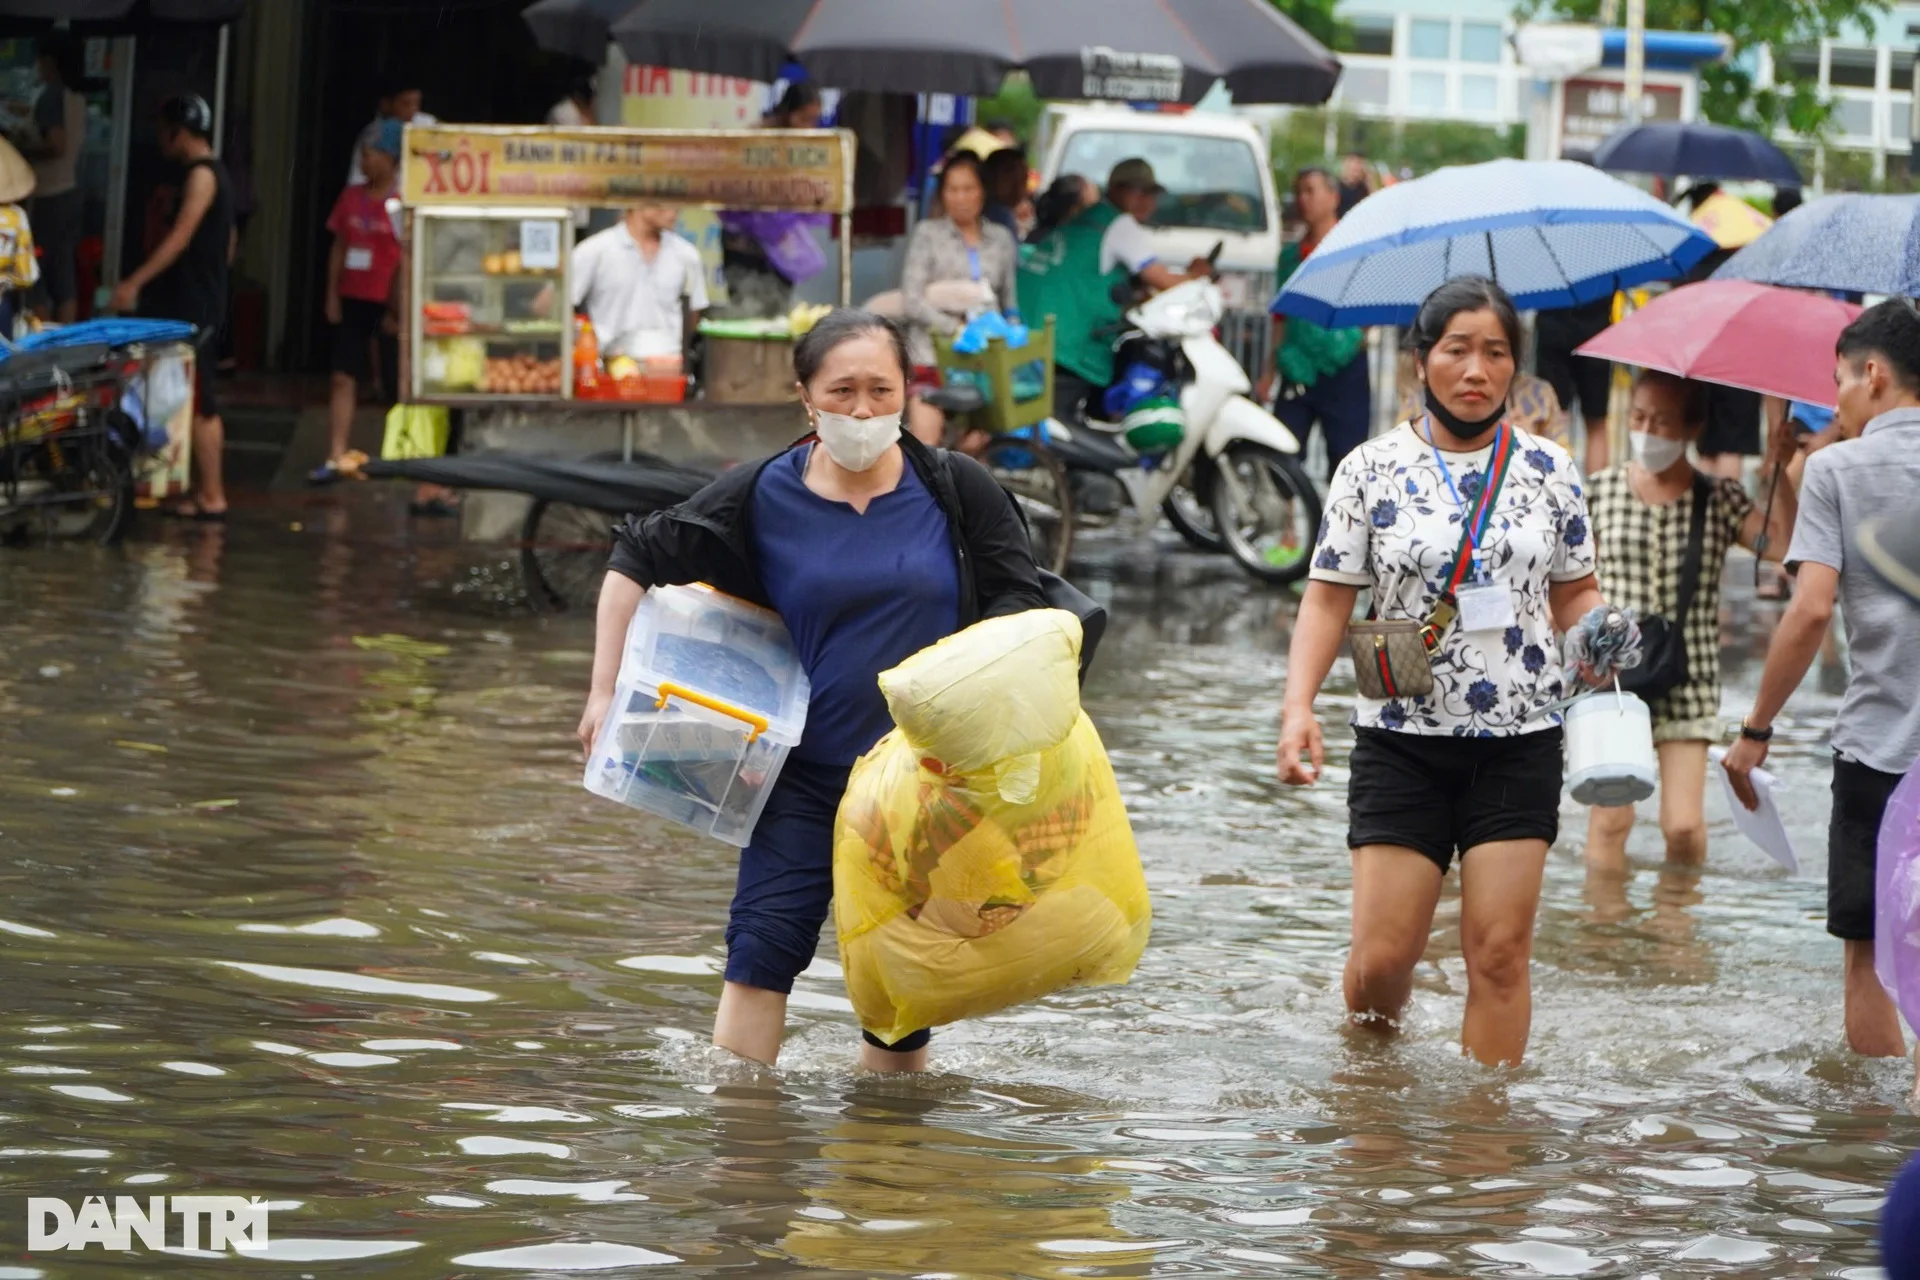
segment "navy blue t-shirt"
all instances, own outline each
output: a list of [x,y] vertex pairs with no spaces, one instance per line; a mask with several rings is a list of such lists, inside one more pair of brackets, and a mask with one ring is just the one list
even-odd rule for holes
[[803,474],[811,450],[799,447],[766,467],[755,484],[752,539],[762,581],[771,603],[788,626],[812,687],[808,715],[797,757],[819,763],[848,766],[894,727],[877,682],[878,674],[959,629],[960,580],[946,515],[909,462],[896,490],[873,499],[863,516],[848,504],[823,498],[806,487]]

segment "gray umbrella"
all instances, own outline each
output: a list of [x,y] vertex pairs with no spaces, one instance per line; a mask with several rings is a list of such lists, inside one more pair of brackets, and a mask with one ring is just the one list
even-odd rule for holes
[[[772,82],[789,59],[801,62],[815,81],[838,88],[879,92],[993,94],[1011,69],[1026,69],[1040,97],[1195,101],[1220,77],[1239,102],[1318,103],[1328,98],[1341,69],[1337,59],[1266,0],[640,0],[610,26],[630,61]],[[603,21],[614,0],[540,0],[525,15],[538,40],[568,53],[589,53],[596,22]]]
[[1920,195],[1882,195],[1850,194],[1826,197],[1791,211],[1757,240],[1739,251],[1713,273],[1716,279],[1739,279],[1783,286],[1906,296],[1920,295]]

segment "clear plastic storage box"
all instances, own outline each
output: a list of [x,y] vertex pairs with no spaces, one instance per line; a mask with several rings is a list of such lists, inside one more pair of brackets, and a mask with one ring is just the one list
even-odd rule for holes
[[591,792],[661,816],[742,848],[747,844],[789,752],[800,741],[809,699],[809,681],[779,615],[701,585],[653,587],[640,603],[629,626],[614,701],[595,744],[583,782]]

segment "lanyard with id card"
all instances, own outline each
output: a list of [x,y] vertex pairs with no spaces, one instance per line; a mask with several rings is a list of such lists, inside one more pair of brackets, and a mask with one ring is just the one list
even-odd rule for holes
[[1462,539],[1449,580],[1448,588],[1434,611],[1435,624],[1429,634],[1429,648],[1437,647],[1440,633],[1456,615],[1464,632],[1504,630],[1517,622],[1510,587],[1494,581],[1481,550],[1492,519],[1499,492],[1510,466],[1513,449],[1511,428],[1503,422],[1490,455],[1486,479],[1472,508],[1462,499],[1445,460],[1434,443],[1430,420],[1426,435],[1443,479],[1463,519]]

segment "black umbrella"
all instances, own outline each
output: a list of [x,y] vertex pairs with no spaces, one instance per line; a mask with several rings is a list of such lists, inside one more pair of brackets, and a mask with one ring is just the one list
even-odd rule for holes
[[[1318,103],[1327,99],[1341,71],[1337,58],[1265,0],[641,0],[611,24],[611,33],[631,61],[772,82],[789,59],[803,63],[812,79],[837,88],[875,92],[993,94],[1011,69],[1025,69],[1039,97],[1195,101],[1220,77],[1239,102]],[[613,0],[542,0],[526,12],[531,28],[548,47],[583,56],[591,45],[592,24]]]
[[651,510],[680,503],[711,481],[713,474],[675,465],[650,455],[638,454],[631,463],[603,457],[578,459],[497,451],[408,460],[369,460],[359,467],[360,474],[373,479],[403,479],[457,488],[514,492],[611,513]]
[[598,65],[604,58],[613,22],[634,9],[637,0],[538,0],[523,11],[522,15],[540,47]]
[[1755,180],[1782,186],[1800,186],[1802,179],[1792,160],[1771,141],[1751,131],[1700,122],[1659,122],[1620,129],[1608,137],[1594,153],[1592,164],[1603,170],[1711,180]]

